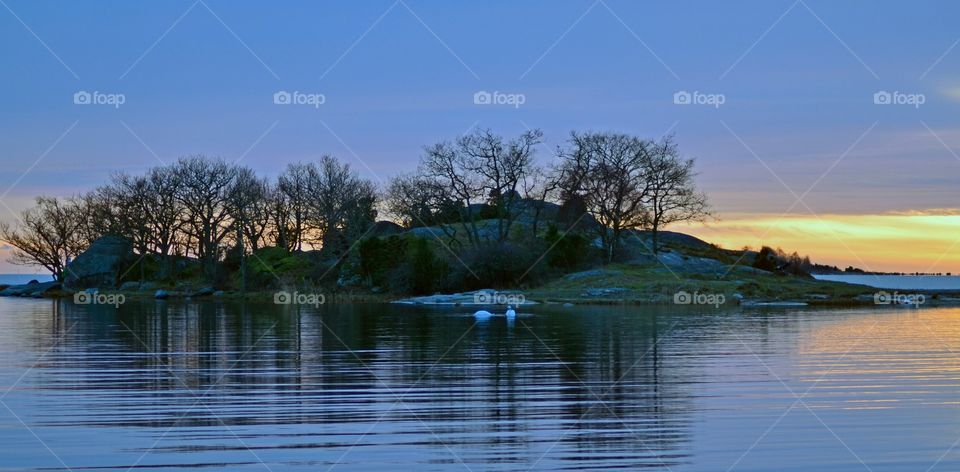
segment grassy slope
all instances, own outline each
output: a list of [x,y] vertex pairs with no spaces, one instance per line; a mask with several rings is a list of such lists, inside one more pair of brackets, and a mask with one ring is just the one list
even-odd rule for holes
[[[800,301],[815,304],[857,304],[856,296],[871,294],[877,290],[864,286],[769,274],[738,267],[722,278],[714,274],[700,274],[671,271],[659,265],[612,264],[602,269],[569,275],[526,292],[530,298],[547,301],[576,301],[640,303],[672,303],[674,294],[679,291],[706,294],[723,294],[728,303],[734,301],[734,294],[740,294],[747,301]],[[604,294],[599,289],[623,289]]]
[[[675,252],[685,256],[709,258],[731,266],[739,264],[727,273],[726,268],[721,273],[692,271],[666,267],[658,262],[621,264],[614,264],[558,278],[536,288],[524,291],[529,298],[541,301],[611,303],[672,303],[674,294],[681,290],[691,293],[723,294],[728,302],[734,301],[734,294],[738,294],[748,301],[798,301],[813,304],[863,304],[865,300],[856,298],[863,295],[872,295],[877,289],[866,286],[816,280],[807,278],[771,274],[743,267],[751,258],[745,258],[741,250],[722,249],[706,243],[690,245],[665,236],[660,245],[665,252]],[[477,223],[480,230],[494,231],[496,220],[484,220]],[[528,228],[517,223],[511,230],[511,238],[520,238]],[[466,245],[466,229],[459,225],[451,225],[456,231],[457,237]],[[437,245],[436,250],[441,250],[436,238],[445,239],[439,228],[433,228],[435,236],[426,238]],[[619,289],[606,294],[589,293],[603,289]],[[648,242],[636,247],[641,251],[650,246]]]

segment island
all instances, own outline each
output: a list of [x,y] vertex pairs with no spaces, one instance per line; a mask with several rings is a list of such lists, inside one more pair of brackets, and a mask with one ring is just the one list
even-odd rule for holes
[[876,290],[866,286],[816,280],[810,274],[834,269],[779,249],[725,249],[691,236],[663,229],[675,223],[708,222],[713,218],[706,195],[696,189],[694,159],[683,157],[673,136],[655,140],[619,133],[573,132],[552,163],[540,165],[534,156],[544,137],[537,129],[509,139],[484,129],[426,147],[416,170],[381,183],[364,179],[348,164],[328,155],[314,162],[291,164],[273,180],[257,176],[252,169],[214,157],[191,155],[136,175],[116,173],[109,182],[74,198],[38,197],[35,206],[23,211],[17,223],[0,226],[0,238],[16,250],[13,262],[46,267],[55,280],[1,288],[0,296],[56,297],[87,293],[120,293],[130,297],[176,298],[215,297],[273,298],[283,304],[290,293],[323,294],[323,299],[439,304],[519,302],[725,305],[732,304],[872,304]]

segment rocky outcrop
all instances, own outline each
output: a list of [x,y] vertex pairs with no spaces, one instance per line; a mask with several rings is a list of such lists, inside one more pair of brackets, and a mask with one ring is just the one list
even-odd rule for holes
[[61,288],[61,283],[53,281],[40,283],[32,280],[31,283],[20,285],[12,285],[0,291],[0,296],[30,297],[37,298],[42,297],[50,292],[57,290]]
[[212,287],[202,287],[195,291],[190,294],[191,297],[201,297],[210,296],[214,294],[216,290]]
[[116,287],[125,269],[136,260],[129,240],[115,236],[103,236],[94,241],[89,248],[68,264],[64,271],[64,286],[70,289],[96,288],[103,287]]
[[407,230],[402,226],[390,221],[381,220],[374,223],[371,229],[370,227],[367,237],[382,237],[400,234]]
[[417,305],[476,306],[491,306],[508,305],[517,306],[538,304],[538,302],[526,299],[520,291],[498,291],[490,289],[450,294],[439,294],[402,299],[391,302],[396,304]]

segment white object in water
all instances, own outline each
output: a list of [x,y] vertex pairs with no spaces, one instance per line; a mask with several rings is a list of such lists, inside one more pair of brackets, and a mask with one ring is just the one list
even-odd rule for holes
[[512,306],[508,305],[505,315],[508,318],[512,318],[516,317],[516,313],[513,309]]
[[490,318],[493,314],[489,312],[484,310],[479,310],[474,313],[474,317],[478,318],[479,319],[483,319]]

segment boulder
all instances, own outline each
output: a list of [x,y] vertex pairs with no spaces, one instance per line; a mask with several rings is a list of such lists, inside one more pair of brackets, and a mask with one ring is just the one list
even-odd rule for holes
[[191,294],[192,297],[210,296],[215,293],[215,289],[212,287],[202,287]]
[[588,288],[580,295],[583,297],[597,298],[615,296],[625,296],[629,294],[631,290],[621,287],[612,287],[608,288]]
[[142,282],[139,286],[139,289],[145,291],[156,290],[157,288],[157,284],[153,282],[145,281],[146,282]]
[[565,275],[563,279],[573,281],[593,277],[604,277],[611,276],[611,277],[620,275],[622,272],[618,270],[602,269],[595,269],[572,273]]
[[499,292],[487,289],[470,292],[447,294],[437,294],[426,296],[415,297],[392,301],[395,304],[418,305],[476,306],[492,306],[509,304],[514,306],[531,305],[537,304],[538,302],[526,299],[519,291],[509,291]]
[[381,237],[399,234],[405,231],[404,227],[391,221],[382,220],[374,223],[372,228],[369,229],[368,237]]
[[62,286],[60,282],[53,281],[40,283],[40,282],[33,281],[31,283],[20,285],[12,285],[0,291],[0,296],[7,296],[30,297],[39,298],[51,291],[60,289]]
[[135,281],[128,281],[120,285],[119,290],[124,291],[134,291],[140,289],[140,283]]
[[12,285],[0,291],[0,296],[21,296],[25,289],[26,289],[26,285]]
[[79,255],[67,265],[64,271],[64,286],[72,289],[94,287],[116,287],[118,281],[127,265],[135,260],[131,242],[124,238],[116,236],[103,236],[94,241],[87,250]]

